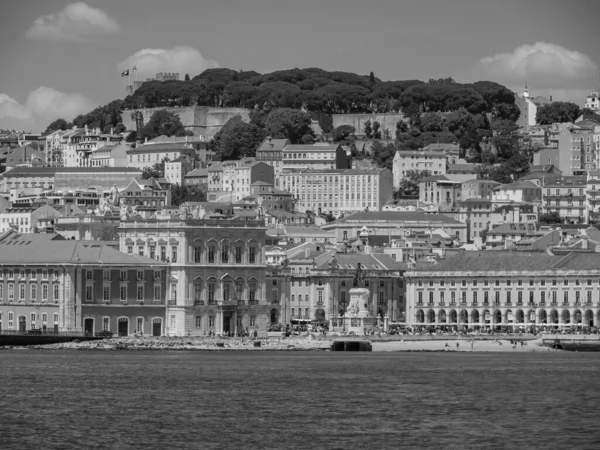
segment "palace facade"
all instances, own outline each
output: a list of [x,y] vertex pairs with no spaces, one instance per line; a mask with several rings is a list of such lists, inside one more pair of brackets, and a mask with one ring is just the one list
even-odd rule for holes
[[257,222],[242,220],[192,219],[180,220],[175,217],[169,221],[146,220],[122,222],[118,230],[121,250],[126,253],[141,255],[167,262],[169,266],[167,301],[168,305],[167,331],[168,335],[199,335],[237,333],[243,330],[254,331],[264,335],[271,318],[279,318],[279,304],[266,296],[266,267],[264,254],[265,228]]
[[411,326],[474,328],[538,328],[574,326],[585,327],[598,326],[600,319],[600,253],[573,253],[557,256],[547,253],[491,252],[468,252],[431,264],[418,264],[405,273],[407,296],[406,324]]

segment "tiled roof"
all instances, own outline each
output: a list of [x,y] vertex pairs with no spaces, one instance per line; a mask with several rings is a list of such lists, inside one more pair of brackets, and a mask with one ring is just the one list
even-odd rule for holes
[[339,269],[345,269],[351,271],[355,271],[359,262],[363,269],[375,271],[380,270],[400,270],[405,268],[406,266],[393,260],[389,255],[383,254],[349,253],[351,254],[337,253],[331,251],[316,259],[317,269],[326,270],[330,268],[330,264],[334,258]]
[[424,147],[424,150],[439,151],[445,151],[450,150],[455,151],[460,149],[458,148],[460,148],[458,144],[444,143],[433,143]]
[[488,236],[491,235],[513,235],[532,234],[536,232],[536,224],[530,223],[506,223],[497,226],[488,232]]
[[509,184],[505,184],[497,186],[494,190],[499,191],[499,190],[514,189],[514,190],[521,189],[531,189],[540,188],[536,184],[530,181],[524,180],[518,180],[514,182]]
[[289,144],[289,139],[275,139],[268,137],[258,146],[257,151],[266,151],[270,150],[281,151],[285,146]]
[[342,223],[365,222],[365,224],[369,222],[418,222],[429,222],[433,224],[461,224],[463,223],[444,215],[434,214],[428,214],[423,212],[413,211],[374,211],[372,212],[358,212],[323,226],[325,227]]
[[433,182],[441,180],[445,180],[448,181],[449,179],[444,175],[434,175],[423,178],[420,182],[422,183],[423,182]]
[[400,156],[423,156],[444,158],[446,157],[445,153],[437,151],[412,150],[399,150],[395,152]]
[[157,261],[134,254],[125,254],[106,244],[87,241],[83,241],[48,239],[41,239],[35,234],[28,234],[12,233],[0,240],[0,264],[11,264],[15,265],[24,264],[91,264],[95,265],[108,264],[131,265],[135,266],[144,265],[153,265],[158,266],[163,265]]
[[195,169],[189,172],[185,177],[204,177],[208,176],[208,169],[206,168],[198,168],[200,169]]
[[335,151],[341,144],[297,144],[294,145],[290,144],[285,147],[284,150],[285,152],[292,151],[313,151],[317,152],[330,151]]

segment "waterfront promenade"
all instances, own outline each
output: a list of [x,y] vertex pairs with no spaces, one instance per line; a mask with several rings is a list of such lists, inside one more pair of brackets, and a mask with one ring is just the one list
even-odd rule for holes
[[[114,338],[95,341],[80,341],[22,347],[0,347],[0,349],[20,348],[25,349],[58,350],[91,350],[110,351],[114,350],[137,351],[147,350],[160,351],[324,351],[329,350],[333,341],[337,339],[353,339],[345,336],[322,336],[313,334],[304,336],[296,336],[284,338],[274,337],[262,339],[239,338],[199,337],[136,337]],[[355,339],[371,341],[374,352],[531,352],[548,351],[548,347],[544,347],[542,336],[523,335],[519,336],[508,335],[450,336],[407,335],[403,336],[360,337]]]

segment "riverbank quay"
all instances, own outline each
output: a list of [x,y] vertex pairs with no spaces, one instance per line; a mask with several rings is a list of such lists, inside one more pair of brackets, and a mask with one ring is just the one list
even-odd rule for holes
[[41,345],[33,345],[25,347],[13,346],[0,347],[0,350],[20,349],[43,350],[88,350],[111,351],[320,351],[329,350],[331,345],[331,339],[317,339],[308,337],[290,338],[285,339],[277,338],[254,339],[248,338],[225,338],[185,337],[121,337],[99,340],[101,341],[78,341]]
[[[332,335],[326,336],[310,334],[301,336],[285,337],[274,337],[258,339],[248,338],[198,337],[128,337],[112,338],[94,341],[76,341],[41,345],[0,347],[0,349],[65,350],[133,351],[308,351],[329,351],[334,340],[348,340],[349,337]],[[548,340],[539,335],[469,336],[406,335],[400,336],[381,335],[383,336],[352,337],[352,340],[369,341],[372,345],[372,352],[430,352],[449,351],[472,352],[518,352],[549,351]]]

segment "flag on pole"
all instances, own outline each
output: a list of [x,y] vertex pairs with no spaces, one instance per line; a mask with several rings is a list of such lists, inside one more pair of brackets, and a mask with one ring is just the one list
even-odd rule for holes
[[126,70],[121,73],[121,75],[122,77],[130,75],[129,74],[129,69]]
[[137,72],[137,67],[135,66],[130,70],[133,72]]

